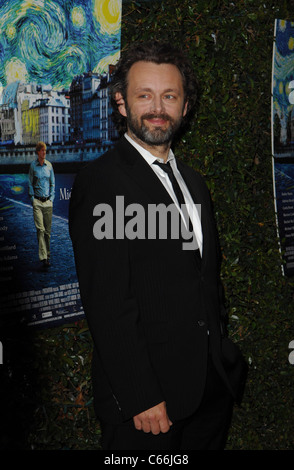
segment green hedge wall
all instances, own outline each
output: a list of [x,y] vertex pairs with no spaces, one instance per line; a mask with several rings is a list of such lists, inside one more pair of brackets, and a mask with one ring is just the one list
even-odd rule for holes
[[[167,0],[162,2],[154,1],[123,2],[122,47],[126,49],[131,41],[154,38],[166,39],[187,50],[197,72],[202,91],[199,109],[188,131],[175,148],[176,154],[204,175],[212,195],[223,255],[222,276],[230,319],[229,334],[238,343],[249,363],[249,375],[242,407],[235,407],[227,450],[288,449],[293,448],[294,422],[293,366],[288,361],[290,341],[294,339],[293,294],[294,279],[283,277],[275,220],[273,196],[271,147],[271,83],[274,18],[294,19],[294,9],[289,2],[250,0]],[[20,331],[11,343],[11,351],[21,344],[23,359],[11,359],[11,374],[15,385],[5,403],[9,418],[4,446],[22,449],[100,449],[100,428],[93,414],[90,376],[91,342],[86,322],[82,321],[58,328],[30,333]]]

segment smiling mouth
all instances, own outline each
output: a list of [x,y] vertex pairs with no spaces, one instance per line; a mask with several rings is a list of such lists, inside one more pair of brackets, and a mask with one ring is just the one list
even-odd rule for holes
[[167,115],[149,115],[151,114],[143,116],[142,115],[142,120],[146,120],[147,121],[155,126],[162,126],[166,124],[167,122],[171,121],[171,118]]
[[166,124],[167,122],[166,120],[157,118],[152,118],[154,119],[147,119],[147,121],[155,126],[162,126]]

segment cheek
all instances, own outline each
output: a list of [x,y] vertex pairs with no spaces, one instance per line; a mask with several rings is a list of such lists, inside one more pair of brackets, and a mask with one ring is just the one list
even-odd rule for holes
[[134,105],[132,109],[134,110],[132,111],[138,115],[144,114],[147,111],[145,110],[149,111],[152,106],[150,101],[142,101],[144,102],[139,102],[135,104]]
[[149,105],[145,103],[144,104],[142,103],[138,104],[133,105],[129,110],[128,108],[128,114],[132,116],[133,119],[139,120],[143,115],[151,113],[150,112],[150,107]]

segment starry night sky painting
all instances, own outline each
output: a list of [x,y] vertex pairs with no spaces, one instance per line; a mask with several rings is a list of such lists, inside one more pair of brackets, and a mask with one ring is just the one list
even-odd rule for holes
[[48,85],[57,91],[69,87],[74,76],[90,71],[102,73],[110,63],[115,64],[118,60],[120,48],[121,14],[121,0],[0,0],[0,92],[8,84],[18,81]]
[[294,154],[294,147],[291,153],[292,141],[291,123],[294,103],[294,22],[282,20],[276,20],[275,31],[276,40],[275,43],[273,61],[273,81],[272,85],[273,91],[273,118],[274,130],[273,135],[275,138],[273,144],[273,153],[277,156],[284,156]]
[[281,249],[283,254],[283,263],[282,270],[285,275],[290,276],[294,276],[294,22],[279,19],[275,21],[275,37],[273,55],[272,96],[272,137],[273,183],[279,236]]
[[[113,135],[110,123],[112,109],[109,103],[107,90],[113,68],[120,56],[122,0],[0,0],[0,242],[0,286],[2,295],[0,301],[0,329],[15,322],[32,327],[52,327],[84,317],[80,296],[71,241],[68,230],[68,209],[72,185],[79,165],[98,157],[108,149]],[[51,243],[51,267],[45,270],[39,260],[37,238],[33,216],[33,209],[28,193],[28,174],[30,162],[36,158],[35,147],[39,140],[46,142],[48,160],[52,163],[55,174],[55,195],[52,220]],[[79,126],[74,123],[75,109],[79,111]],[[76,91],[80,96],[76,103],[72,97]]]

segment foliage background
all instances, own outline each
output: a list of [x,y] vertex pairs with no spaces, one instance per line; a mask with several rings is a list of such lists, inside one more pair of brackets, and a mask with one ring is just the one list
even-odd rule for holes
[[[294,20],[294,2],[267,0],[167,0],[163,2],[153,1],[123,1],[122,47],[126,48],[131,41],[154,38],[166,39],[187,50],[197,72],[202,91],[199,109],[186,134],[176,147],[176,154],[204,175],[212,195],[223,255],[222,276],[230,319],[229,333],[239,345],[249,364],[249,375],[242,407],[235,407],[227,450],[280,450],[293,448],[294,424],[293,414],[294,404],[293,384],[294,370],[288,359],[290,341],[294,339],[293,316],[293,278],[282,277],[273,199],[271,144],[271,84],[274,19],[278,18]],[[13,330],[13,337],[8,326],[5,348],[6,365],[1,366],[7,386],[0,394],[2,412],[0,449],[32,449],[41,450],[70,449],[100,449],[100,429],[93,412],[90,375],[91,341],[85,320],[55,329],[29,332],[21,327]]]

